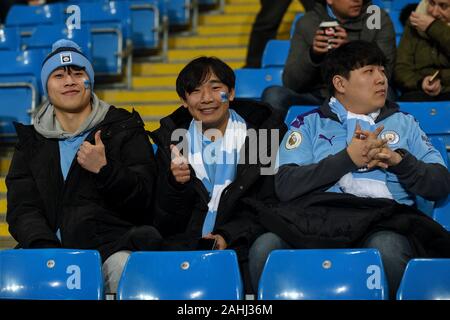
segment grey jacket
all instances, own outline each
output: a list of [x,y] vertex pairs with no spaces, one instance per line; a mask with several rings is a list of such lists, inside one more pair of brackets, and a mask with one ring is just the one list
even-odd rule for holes
[[[327,96],[326,87],[322,78],[320,68],[320,61],[313,61],[311,54],[312,45],[315,33],[322,21],[329,21],[333,20],[328,14],[325,6],[317,2],[314,10],[308,12],[297,22],[294,34],[291,40],[290,50],[284,70],[283,75],[283,85],[288,88],[300,93],[315,90],[320,90],[323,97]],[[372,22],[371,14],[367,12],[367,8],[371,3],[371,1],[364,1],[363,14],[359,17],[348,21],[341,25],[347,32],[349,40],[358,40],[375,41],[386,56],[388,61],[387,70],[388,78],[392,73],[396,52],[394,27],[387,13],[381,9],[381,30],[374,29],[372,30],[367,27],[367,21]]]

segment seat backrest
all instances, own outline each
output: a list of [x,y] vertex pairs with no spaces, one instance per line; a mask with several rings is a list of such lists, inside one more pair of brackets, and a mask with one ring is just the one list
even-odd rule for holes
[[285,124],[289,127],[290,125],[296,118],[297,117],[314,109],[316,109],[320,106],[306,105],[294,105],[296,106],[292,106],[289,108],[285,118]]
[[61,39],[68,39],[73,41],[80,46],[84,55],[90,60],[92,56],[91,51],[92,44],[91,35],[87,27],[85,28],[68,30],[65,24],[57,24],[53,25],[43,25],[34,27],[30,36],[22,40],[22,46],[27,49],[40,49],[44,50],[48,53],[50,53],[54,42]]
[[268,87],[277,85],[282,86],[282,76],[283,68],[264,68],[262,69],[239,69],[235,70],[236,78],[236,98],[251,99],[260,100],[263,92]]
[[64,300],[68,299],[83,300],[103,300],[103,283],[100,254],[96,251],[92,250],[48,249],[14,249],[0,251],[0,299]]
[[450,300],[450,259],[412,259],[409,262],[405,270],[401,283],[397,292],[397,300]]
[[259,284],[258,299],[263,300],[301,300],[305,299],[324,300],[359,299],[379,300],[387,298],[386,280],[380,255],[377,249],[327,249],[311,250],[275,250],[271,252],[266,262]]
[[5,25],[8,26],[33,26],[47,24],[65,23],[65,12],[66,6],[62,3],[51,4],[38,6],[20,5],[13,5],[8,12]]
[[448,150],[450,146],[450,101],[443,101],[441,102],[399,102],[400,110],[408,113],[414,116],[419,123],[422,129],[430,138],[437,137],[441,137]]
[[421,127],[427,135],[435,135],[439,136],[446,135],[450,135],[450,121],[447,120],[450,119],[450,101],[444,101],[440,102],[398,102],[401,111],[406,112],[414,116],[419,122]]
[[273,67],[278,67],[283,68],[286,62],[287,57],[289,52],[290,44],[290,40],[269,40],[264,50],[262,58],[262,68]]
[[159,29],[162,28],[161,23],[162,19],[158,5],[158,1],[150,0],[132,0],[128,2],[130,10],[131,37],[133,41],[133,48],[138,50],[147,49],[155,49],[160,46],[161,42]]
[[117,298],[121,300],[184,300],[199,299],[218,300],[222,299],[229,300],[238,300],[243,298],[242,282],[235,252],[230,250],[222,250],[220,251],[146,252],[134,252],[130,256],[119,283]]
[[0,51],[4,51],[4,50],[8,51],[13,51],[20,50],[20,37],[19,28],[17,27],[2,27],[0,24]]

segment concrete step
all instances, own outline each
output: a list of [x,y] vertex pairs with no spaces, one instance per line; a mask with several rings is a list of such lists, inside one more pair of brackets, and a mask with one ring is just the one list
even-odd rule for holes
[[247,45],[249,40],[249,35],[245,34],[239,35],[225,35],[221,36],[209,35],[205,36],[185,37],[177,37],[170,40],[171,47],[179,49],[184,48],[198,48],[229,47],[242,47]]
[[234,48],[219,48],[197,49],[179,49],[169,50],[168,57],[170,62],[183,62],[187,63],[193,59],[202,56],[215,56],[225,61],[233,60],[238,61],[245,59],[247,50],[247,47],[238,47]]

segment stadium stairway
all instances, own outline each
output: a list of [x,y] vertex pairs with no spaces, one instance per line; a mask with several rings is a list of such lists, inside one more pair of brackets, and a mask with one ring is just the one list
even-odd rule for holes
[[[132,90],[117,89],[95,90],[99,97],[111,104],[130,110],[134,109],[140,113],[144,121],[147,130],[153,130],[159,127],[159,119],[179,107],[180,102],[175,90],[175,83],[177,75],[184,65],[192,59],[202,55],[211,55],[223,59],[234,69],[242,67],[245,62],[248,41],[251,27],[260,6],[259,0],[227,0],[223,13],[200,12],[198,29],[195,35],[171,33],[169,39],[168,61],[159,63],[151,62],[133,62]],[[6,192],[5,177],[7,173],[13,152],[12,148],[0,148],[0,249],[12,248],[17,244],[9,234],[6,219]],[[293,1],[279,29],[278,38],[283,39],[288,39],[291,25],[296,13],[304,11],[298,1]]]

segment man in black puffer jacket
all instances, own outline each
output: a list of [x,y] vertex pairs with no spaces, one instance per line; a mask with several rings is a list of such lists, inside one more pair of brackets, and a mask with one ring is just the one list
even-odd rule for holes
[[98,99],[93,92],[94,74],[91,64],[74,41],[60,40],[53,45],[53,50],[44,61],[41,76],[44,92],[50,98],[34,117],[34,125],[16,124],[18,141],[7,178],[7,218],[10,233],[17,240],[19,248],[58,248],[97,249],[101,255],[106,275],[106,293],[115,291],[120,272],[126,260],[122,259],[121,250],[150,250],[159,248],[161,238],[158,232],[148,224],[151,220],[153,187],[156,173],[153,151],[141,119],[138,113],[115,108]]

